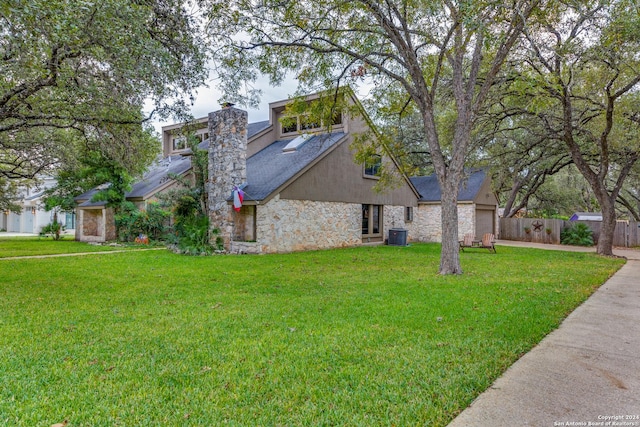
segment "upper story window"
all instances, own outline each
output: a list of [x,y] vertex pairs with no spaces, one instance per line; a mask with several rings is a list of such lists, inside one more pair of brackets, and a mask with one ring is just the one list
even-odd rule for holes
[[174,150],[179,150],[186,149],[187,147],[187,142],[186,137],[182,136],[177,136],[172,138],[173,151]]
[[367,177],[380,177],[380,171],[382,164],[382,157],[379,155],[372,155],[369,160],[365,162],[364,167],[364,175]]
[[[307,115],[302,115],[298,116],[283,118],[281,130],[282,134],[300,132],[306,130],[319,129],[323,126],[321,122],[312,119]],[[331,119],[331,126],[342,124],[342,113],[338,113]]]
[[309,116],[300,116],[299,118],[300,130],[303,130],[316,129],[321,127],[319,122],[310,119]]
[[298,125],[297,120],[289,122],[289,121],[282,123],[282,133],[290,133],[297,132],[298,130]]

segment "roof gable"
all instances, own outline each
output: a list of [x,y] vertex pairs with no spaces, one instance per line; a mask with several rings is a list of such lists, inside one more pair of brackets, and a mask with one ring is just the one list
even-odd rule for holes
[[[486,170],[482,169],[476,169],[469,172],[466,177],[460,184],[459,188],[458,201],[473,201],[480,191],[487,177]],[[420,194],[419,202],[440,202],[442,197],[441,189],[435,174],[427,176],[411,177],[410,179],[414,186]]]
[[343,140],[346,135],[340,131],[335,133],[314,135],[294,151],[284,152],[283,150],[291,140],[282,140],[276,141],[254,155],[247,159],[247,184],[243,191],[245,192],[245,201],[253,200],[257,201],[265,199],[299,173],[329,152]]

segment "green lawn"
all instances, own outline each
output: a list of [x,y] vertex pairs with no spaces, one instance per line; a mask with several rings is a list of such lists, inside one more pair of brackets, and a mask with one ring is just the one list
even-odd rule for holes
[[64,236],[60,241],[55,241],[50,237],[41,237],[37,236],[31,237],[3,237],[0,232],[0,258],[23,256],[35,256],[68,253],[100,252],[131,249],[138,249],[144,247],[139,245],[116,245],[112,246],[108,245],[94,245],[73,240],[73,236]]
[[560,321],[624,263],[588,254],[499,247],[497,256],[484,251],[461,253],[465,275],[457,277],[438,277],[439,245],[418,244],[407,247],[383,246],[279,255],[184,257],[163,250],[47,259],[0,260],[0,425],[45,426],[68,419],[70,426],[373,426],[445,426],[514,361],[559,325]]

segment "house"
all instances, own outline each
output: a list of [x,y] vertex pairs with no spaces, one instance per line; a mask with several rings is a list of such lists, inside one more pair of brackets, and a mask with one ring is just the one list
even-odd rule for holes
[[[390,229],[407,229],[408,241],[440,241],[439,187],[434,177],[409,178],[402,173],[393,157],[382,148],[365,164],[354,162],[354,141],[364,135],[375,134],[359,103],[351,92],[343,90],[342,95],[349,106],[348,113],[336,114],[326,123],[311,119],[303,113],[296,116],[284,109],[293,101],[289,99],[271,103],[269,120],[249,124],[246,112],[229,105],[191,123],[188,131],[201,139],[200,147],[208,150],[209,166],[207,186],[211,226],[219,229],[226,250],[236,253],[271,253],[343,247],[386,241]],[[494,230],[497,201],[490,190],[489,177],[482,171],[476,171],[463,183],[460,204],[460,232]],[[113,222],[104,206],[93,204],[89,193],[78,198],[79,240],[112,238],[105,225]],[[163,153],[173,164],[184,162],[181,173],[189,173],[190,155],[181,125],[163,127]],[[131,200],[136,196],[141,203],[167,188],[160,183],[171,184],[155,166],[149,173],[154,179],[144,178],[146,193],[133,189],[126,197]],[[379,172],[382,167],[397,178],[394,186],[378,191],[374,188],[380,179]],[[239,188],[244,194],[242,206],[234,210],[232,192]],[[305,102],[315,102],[320,96],[316,94],[306,97]]]
[[20,192],[20,197],[15,203],[22,208],[19,213],[8,211],[0,212],[0,231],[39,234],[43,227],[53,222],[54,217],[57,213],[57,220],[64,225],[66,230],[74,230],[76,220],[75,213],[59,212],[55,210],[49,211],[44,210],[44,201],[43,201],[45,190],[54,186],[56,182],[54,178],[47,176],[39,176],[36,185],[28,186],[24,186]]
[[[384,242],[386,229],[405,226],[404,215],[407,207],[417,207],[418,195],[408,179],[400,174],[400,185],[385,192],[375,192],[374,187],[378,181],[376,165],[355,164],[352,146],[355,136],[367,132],[369,128],[364,115],[343,113],[332,118],[332,123],[315,123],[303,115],[284,121],[286,107],[290,99],[270,104],[270,121],[248,126],[247,113],[230,106],[209,115],[209,191],[210,217],[212,225],[220,229],[227,249],[233,252],[257,253],[282,252],[352,246],[370,242]],[[243,186],[244,202],[238,213],[230,208],[230,192],[237,186]],[[379,162],[392,168],[397,167],[386,153],[380,153]],[[359,102],[348,92],[344,92],[349,104],[357,107]],[[308,103],[314,101],[319,95],[307,96]]]

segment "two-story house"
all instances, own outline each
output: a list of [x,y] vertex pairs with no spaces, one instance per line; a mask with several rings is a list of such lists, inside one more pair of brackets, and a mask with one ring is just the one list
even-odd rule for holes
[[[439,200],[433,200],[439,188],[434,177],[409,178],[403,175],[393,157],[381,147],[374,161],[364,164],[355,162],[353,141],[364,135],[374,135],[364,112],[351,92],[343,91],[350,111],[334,115],[329,123],[318,123],[303,115],[293,116],[285,110],[291,99],[271,103],[269,120],[249,124],[247,113],[232,106],[226,106],[190,124],[186,132],[181,125],[163,127],[163,152],[166,159],[163,166],[154,168],[126,195],[130,200],[136,199],[141,206],[158,192],[166,190],[171,184],[166,178],[170,165],[180,164],[179,173],[188,174],[190,165],[190,151],[185,144],[187,132],[201,137],[200,147],[209,151],[209,171],[208,190],[211,225],[219,229],[227,250],[232,252],[255,253],[283,252],[352,246],[386,240],[391,229],[404,229],[410,241],[440,241]],[[476,171],[461,187],[460,233],[495,232],[496,201],[489,187],[489,180],[483,171]],[[113,221],[103,206],[90,202],[90,193],[79,198],[78,235],[79,240],[94,240],[114,238],[104,226]],[[395,185],[378,192],[374,187],[378,183],[380,166],[397,177]],[[242,206],[233,209],[233,189],[240,189],[244,195]],[[312,103],[319,95],[309,95],[306,100]],[[137,187],[144,187],[146,193],[139,191]]]

